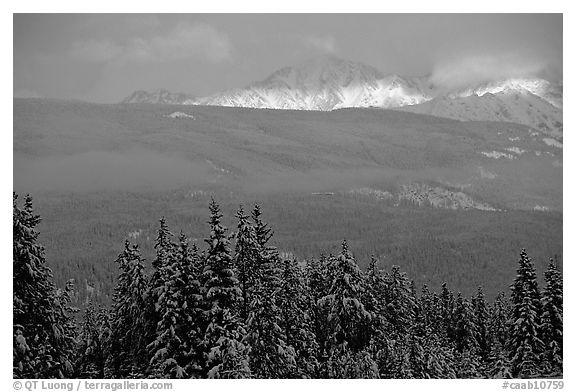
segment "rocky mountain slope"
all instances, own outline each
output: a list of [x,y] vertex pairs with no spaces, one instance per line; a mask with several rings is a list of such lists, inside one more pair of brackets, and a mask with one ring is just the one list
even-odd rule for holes
[[403,107],[399,110],[450,118],[463,121],[498,121],[519,123],[533,128],[558,138],[562,138],[563,122],[562,109],[554,106],[545,100],[531,93],[523,92],[508,92],[492,93],[488,92],[482,95],[454,96],[442,96],[421,104]]
[[432,98],[430,88],[425,79],[412,79],[394,75],[385,75],[373,67],[362,64],[333,57],[321,57],[299,65],[284,68],[275,72],[263,81],[255,82],[244,88],[227,91],[197,100],[195,104],[215,106],[227,106],[282,109],[313,110],[331,110],[352,107],[382,107],[387,108],[422,103]]
[[154,103],[280,109],[328,111],[345,108],[404,108],[403,110],[466,121],[502,121],[519,123],[558,137],[562,135],[562,84],[538,78],[516,78],[488,82],[452,91],[446,91],[434,86],[429,77],[405,77],[397,75],[385,75],[373,67],[356,62],[345,60],[332,56],[322,56],[300,64],[283,68],[273,73],[264,80],[252,83],[243,88],[236,88],[200,98],[195,98],[186,94],[174,94],[164,90],[158,90],[150,93],[139,91],[124,99],[122,103]]

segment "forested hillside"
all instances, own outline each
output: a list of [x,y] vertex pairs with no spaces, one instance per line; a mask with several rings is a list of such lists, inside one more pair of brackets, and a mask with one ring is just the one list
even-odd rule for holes
[[91,302],[82,313],[70,306],[74,288],[71,283],[59,290],[46,263],[44,248],[37,242],[40,217],[35,214],[31,197],[27,196],[22,206],[15,194],[13,201],[13,244],[14,294],[13,373],[15,378],[440,378],[502,378],[563,377],[563,325],[562,276],[556,261],[550,260],[541,286],[532,260],[524,249],[518,249],[517,274],[508,291],[497,296],[494,301],[486,300],[481,286],[473,296],[462,295],[444,284],[439,292],[417,285],[396,265],[383,271],[374,257],[366,270],[361,270],[345,239],[338,254],[321,255],[301,263],[290,257],[283,257],[269,244],[273,234],[257,204],[249,213],[240,206],[235,215],[236,226],[232,231],[224,227],[221,207],[212,199],[204,244],[196,244],[184,233],[173,235],[165,218],[161,218],[150,265],[144,261],[139,246],[126,241],[116,260],[118,271],[111,307]]
[[302,261],[324,254],[338,254],[341,240],[346,238],[360,268],[366,269],[372,254],[379,259],[379,268],[389,269],[396,263],[420,286],[425,284],[437,292],[442,282],[470,297],[481,284],[489,301],[506,288],[515,273],[515,259],[519,249],[528,244],[537,269],[545,270],[548,257],[562,257],[562,146],[539,131],[520,124],[482,121],[465,122],[393,110],[352,108],[326,112],[276,110],[180,105],[124,104],[107,105],[49,99],[14,99],[14,192],[36,195],[35,207],[44,219],[39,228],[48,263],[59,287],[72,277],[77,284],[72,303],[84,306],[90,299],[110,306],[115,282],[115,260],[125,238],[138,245],[146,261],[154,259],[155,219],[161,217],[196,241],[205,237],[206,207],[212,197],[220,201],[225,226],[235,226],[233,215],[238,206],[260,204],[276,234],[271,241],[280,253],[290,253]]

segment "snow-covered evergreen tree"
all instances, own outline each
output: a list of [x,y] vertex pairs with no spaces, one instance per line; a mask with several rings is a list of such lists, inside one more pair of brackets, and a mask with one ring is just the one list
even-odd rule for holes
[[[235,236],[235,248],[234,261],[241,290],[242,290],[242,299],[240,307],[240,315],[243,320],[247,320],[252,300],[252,294],[255,289],[255,286],[259,284],[258,279],[260,278],[259,263],[260,259],[259,255],[260,247],[255,230],[248,217],[245,213],[241,205],[236,214],[238,221],[237,232]],[[258,208],[257,213],[261,214]],[[258,215],[259,220],[261,215]]]
[[249,377],[250,373],[247,354],[248,348],[241,342],[246,333],[244,326],[238,318],[237,314],[238,304],[242,296],[238,280],[234,274],[233,261],[229,247],[229,240],[226,234],[226,228],[221,224],[222,215],[218,204],[213,199],[210,204],[210,237],[205,240],[209,246],[206,256],[207,257],[202,275],[204,300],[207,307],[205,316],[207,325],[202,344],[206,351],[205,368],[206,376],[214,378],[238,378]]
[[454,351],[453,345],[444,337],[432,331],[428,335],[424,337],[423,345],[426,359],[426,369],[427,373],[430,378],[456,378]]
[[163,272],[164,286],[158,290],[158,303],[156,309],[160,317],[156,330],[155,340],[148,345],[148,349],[151,354],[150,368],[149,373],[153,378],[189,378],[197,375],[201,367],[197,362],[198,358],[196,345],[200,338],[200,312],[202,301],[198,279],[199,267],[199,261],[197,255],[190,251],[188,240],[182,233],[179,238],[179,244],[177,249],[167,255],[162,268]]
[[362,302],[363,290],[362,274],[352,254],[348,249],[347,243],[343,240],[341,253],[336,257],[330,257],[328,267],[332,281],[328,294],[318,301],[318,306],[328,310],[327,320],[328,342],[328,355],[340,345],[346,343],[349,349],[355,352],[365,348],[370,340],[370,332],[371,314],[367,312]]
[[423,319],[427,334],[434,334],[439,339],[447,339],[446,330],[442,316],[443,312],[443,307],[442,302],[438,294],[434,292],[431,292],[427,285],[423,285],[422,292],[419,300]]
[[324,377],[334,379],[372,379],[379,378],[378,365],[367,350],[353,351],[348,348],[346,342],[335,349],[325,365]]
[[260,248],[269,252],[274,252],[275,248],[268,246],[268,241],[272,238],[273,234],[272,230],[262,219],[262,213],[261,208],[257,203],[253,209],[251,215],[253,221],[256,238],[257,243],[259,244]]
[[108,316],[107,312],[101,308],[97,309],[92,299],[85,309],[81,326],[77,350],[78,357],[75,366],[75,375],[79,378],[104,378],[105,363],[107,354],[106,352],[108,339],[109,335]]
[[512,312],[510,326],[510,337],[508,343],[512,366],[512,376],[522,378],[528,378],[540,375],[541,356],[543,349],[543,343],[540,336],[541,326],[541,302],[536,275],[532,262],[523,248],[520,255],[516,278],[511,288]]
[[386,307],[386,316],[388,324],[391,328],[390,333],[399,336],[406,336],[414,320],[415,300],[411,288],[411,282],[407,279],[406,274],[401,272],[399,266],[393,266],[390,273],[386,273],[384,279],[385,285]]
[[481,378],[483,375],[483,369],[480,357],[478,353],[478,346],[476,338],[478,334],[474,320],[473,310],[469,300],[465,298],[458,292],[454,308],[453,320],[455,353],[456,369],[456,374],[458,378]]
[[476,296],[472,297],[473,317],[473,322],[475,326],[474,331],[474,337],[476,341],[476,345],[478,349],[478,353],[482,359],[484,365],[488,360],[491,348],[491,340],[489,328],[489,324],[490,316],[482,288],[483,287],[478,287]]
[[467,348],[460,352],[458,350],[455,354],[455,365],[456,377],[459,378],[469,379],[482,378],[484,377],[479,357],[476,353],[476,348]]
[[448,287],[446,281],[442,285],[440,296],[441,308],[441,321],[445,331],[445,335],[451,342],[455,342],[455,334],[453,318],[455,302],[454,296],[452,292]]
[[115,259],[120,268],[120,272],[114,294],[111,324],[110,348],[105,371],[105,377],[120,378],[143,378],[143,372],[147,365],[145,330],[147,324],[144,298],[147,288],[147,281],[144,271],[144,264],[137,245],[132,245],[126,239],[123,252]]
[[13,197],[13,374],[15,378],[60,378],[69,377],[73,374],[72,360],[75,344],[73,332],[73,318],[66,298],[57,295],[52,278],[52,272],[46,264],[44,248],[37,243],[38,233],[36,227],[41,220],[40,216],[35,214],[31,197],[27,195],[24,200],[23,208],[18,207],[18,197],[14,192]]
[[544,357],[548,366],[548,372],[554,375],[562,376],[563,364],[563,287],[562,276],[554,260],[550,259],[545,275],[546,286],[542,298],[543,307],[542,324],[542,336],[545,347]]
[[456,349],[460,352],[476,349],[476,341],[475,337],[477,334],[476,326],[473,319],[473,313],[469,301],[463,297],[461,293],[458,293],[455,304],[453,318],[454,322],[455,344]]
[[296,363],[295,359],[296,355],[294,348],[287,344],[286,330],[282,326],[282,313],[280,307],[276,304],[279,302],[277,296],[280,292],[280,283],[275,260],[265,254],[260,256],[262,261],[259,265],[261,276],[253,290],[247,326],[248,334],[246,340],[250,347],[250,367],[254,377],[261,378],[285,378],[293,376],[295,372]]
[[490,317],[489,322],[489,334],[491,341],[491,345],[495,345],[498,344],[501,349],[505,349],[508,341],[508,335],[510,331],[509,321],[511,318],[511,311],[509,301],[503,292],[500,292],[496,297],[489,310]]
[[160,315],[158,312],[158,302],[161,292],[164,288],[165,284],[166,266],[169,261],[173,256],[175,245],[172,240],[173,234],[168,227],[165,217],[162,217],[159,222],[160,224],[154,246],[156,254],[151,264],[153,269],[148,284],[148,290],[146,294],[146,298],[148,325],[147,335],[149,340],[153,339],[155,332],[156,326],[160,319]]
[[506,350],[502,346],[498,340],[495,340],[489,355],[488,363],[487,367],[486,374],[488,378],[494,378],[507,379],[512,378],[512,374],[511,363]]
[[425,286],[422,291],[422,296],[419,298],[414,297],[414,319],[405,340],[408,346],[409,354],[408,353],[411,377],[416,378],[455,378],[454,366],[453,345],[446,339],[441,323],[437,322],[436,319],[440,313],[440,301],[438,297],[429,292],[428,288]]
[[318,369],[318,345],[314,337],[313,302],[305,282],[304,273],[298,265],[296,260],[290,259],[284,259],[282,268],[279,291],[277,297],[277,304],[282,316],[280,325],[284,331],[287,345],[293,347],[297,356],[296,367],[292,373],[293,378],[312,378],[316,376]]
[[[74,284],[73,280],[68,280],[64,288],[56,290],[55,301],[55,309],[56,325],[60,326],[61,330],[61,336],[64,347],[67,347],[72,354],[77,344],[77,326],[76,319],[74,315],[79,312],[79,308],[72,306],[73,297],[75,297]],[[67,366],[66,373],[69,377],[73,371],[72,361],[73,355],[70,355],[70,360]]]
[[217,338],[213,343],[208,343],[211,347],[208,352],[206,361],[207,367],[207,378],[230,379],[250,378],[252,375],[249,365],[248,347],[241,342],[242,338],[246,333],[244,328],[237,320],[237,316],[231,314],[228,309],[221,309],[218,313],[214,313],[206,332],[206,340],[209,342]]
[[378,260],[372,255],[364,280],[365,288],[363,292],[362,302],[364,303],[366,309],[371,315],[371,323],[370,327],[374,334],[384,333],[386,322],[385,312],[386,305],[385,301],[386,299],[384,278],[381,272],[377,267]]

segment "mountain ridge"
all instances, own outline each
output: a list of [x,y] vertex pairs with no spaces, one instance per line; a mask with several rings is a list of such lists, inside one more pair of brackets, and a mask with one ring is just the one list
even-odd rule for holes
[[163,104],[184,104],[196,98],[192,95],[184,93],[174,93],[162,88],[150,91],[137,90],[122,100],[120,103],[140,103]]
[[527,125],[556,136],[562,134],[562,84],[535,77],[513,78],[485,82],[449,91],[443,91],[431,81],[431,76],[407,77],[394,74],[385,74],[372,66],[332,56],[321,56],[302,63],[281,68],[262,80],[251,83],[244,87],[234,88],[203,97],[196,98],[188,94],[179,93],[175,94],[165,90],[157,90],[150,93],[139,91],[124,99],[121,103],[145,103],[239,107],[267,109],[310,110],[330,111],[345,108],[367,108],[399,109],[451,118],[463,121],[509,121]]

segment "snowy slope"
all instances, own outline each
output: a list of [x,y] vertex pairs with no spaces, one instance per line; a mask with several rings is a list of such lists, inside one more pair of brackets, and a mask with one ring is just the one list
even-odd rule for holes
[[505,80],[488,82],[475,87],[471,87],[452,94],[452,96],[461,97],[466,97],[475,95],[482,96],[486,94],[504,94],[513,95],[517,94],[526,95],[534,95],[556,107],[562,109],[563,105],[563,89],[561,84],[557,83],[552,83],[546,80],[538,78],[513,78]]
[[194,98],[186,94],[174,94],[162,89],[151,92],[137,91],[123,101],[123,103],[156,103],[261,108],[327,111],[344,108],[357,107],[402,108],[409,111],[462,120],[518,122],[555,136],[562,134],[562,115],[563,99],[562,84],[536,78],[515,78],[489,82],[447,92],[434,88],[428,77],[404,77],[396,75],[385,75],[371,66],[330,56],[321,56],[300,64],[283,68],[275,72],[264,80],[252,83],[244,88],[237,88],[217,93],[208,97]]
[[563,128],[562,109],[558,108],[541,98],[533,94],[524,92],[512,92],[508,91],[494,94],[486,93],[480,96],[476,95],[462,96],[442,96],[425,103],[401,108],[403,110],[418,113],[450,118],[465,121],[498,121],[513,122],[526,125],[556,137],[561,137]]
[[191,102],[195,104],[218,106],[230,106],[262,108],[310,110],[331,110],[349,107],[381,107],[386,108],[417,104],[432,99],[422,80],[412,80],[395,75],[384,75],[374,68],[360,63],[344,60],[331,56],[324,56],[295,66],[286,67],[275,72],[263,81],[253,83],[245,88],[230,90]]

